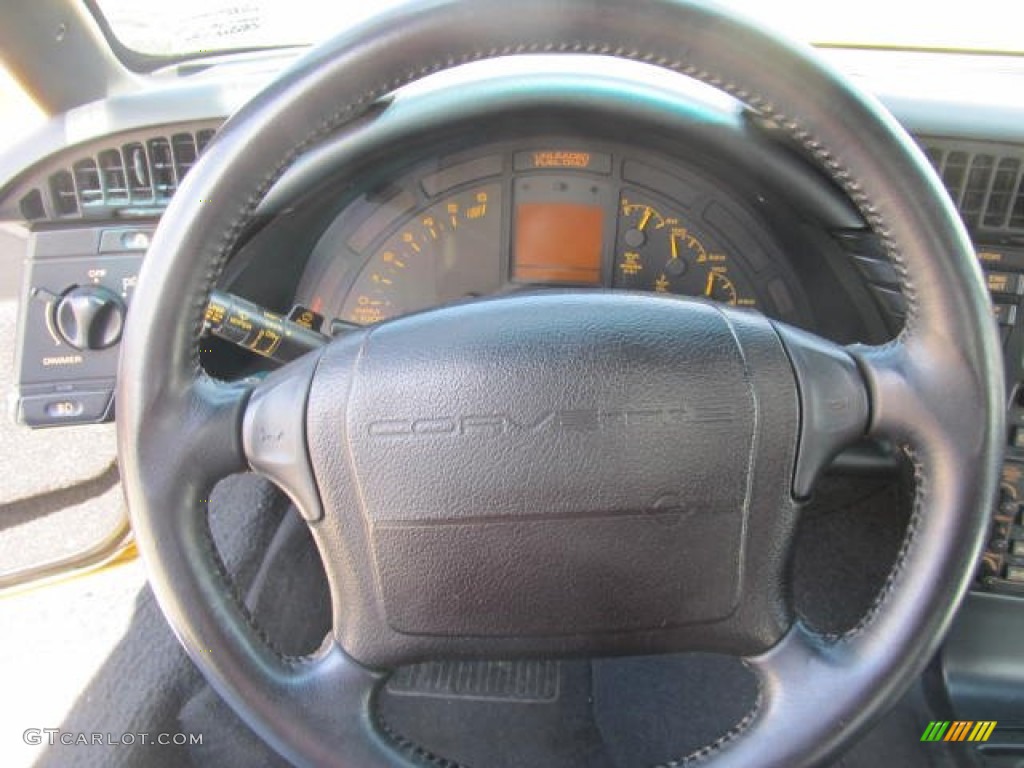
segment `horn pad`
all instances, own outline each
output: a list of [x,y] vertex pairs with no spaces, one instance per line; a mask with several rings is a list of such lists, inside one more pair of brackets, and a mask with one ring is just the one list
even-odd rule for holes
[[[337,528],[327,545],[345,550],[337,579],[352,579],[344,609],[378,626],[374,634],[443,638],[474,637],[564,647],[593,636],[640,639],[640,650],[659,637],[685,637],[685,628],[726,623],[739,611],[751,580],[749,549],[765,544],[751,537],[755,475],[768,449],[780,484],[789,488],[795,444],[794,428],[765,440],[764,393],[774,386],[774,421],[798,423],[793,373],[769,321],[698,302],[618,294],[562,293],[496,299],[413,315],[378,327],[328,348],[313,383],[306,420],[311,451],[329,526]],[[768,496],[773,515],[778,512],[778,492]]]

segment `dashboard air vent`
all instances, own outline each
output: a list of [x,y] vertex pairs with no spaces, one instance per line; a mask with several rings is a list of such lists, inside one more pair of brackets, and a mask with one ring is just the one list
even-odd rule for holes
[[94,205],[103,202],[103,192],[97,163],[92,157],[76,162],[73,167],[73,175],[76,191],[81,209],[85,210]]
[[154,192],[158,198],[169,199],[177,189],[177,177],[175,173],[170,142],[164,136],[148,140],[147,145],[150,161]]
[[176,133],[171,140],[171,144],[175,173],[180,181],[191,168],[198,157],[196,138],[190,133]]
[[1024,175],[1024,147],[1013,145],[927,138],[922,140],[923,148],[930,161],[939,173],[945,186],[969,229],[973,231],[990,231],[998,233],[1017,234],[1024,232],[1024,187],[1021,182]]
[[104,150],[99,155],[100,178],[106,197],[106,201],[110,203],[126,203],[129,199],[129,195],[125,167],[121,152],[117,149]]
[[140,203],[148,203],[152,201],[153,191],[149,170],[150,166],[148,156],[142,143],[135,142],[123,145],[121,150],[126,162],[128,178],[129,196],[132,201]]
[[197,132],[196,135],[198,151],[200,154],[204,151],[206,147],[212,139],[215,133],[214,129],[205,129]]
[[985,225],[998,226],[1009,221],[1010,226],[1024,226],[1024,195],[1022,195],[1021,180],[1022,161],[1018,158],[1001,158],[997,169],[989,206],[985,218]]
[[78,199],[72,175],[69,171],[63,170],[51,175],[49,181],[51,194],[57,213],[62,216],[75,215],[79,212]]
[[196,130],[184,130],[165,135],[129,137],[129,141],[118,146],[99,146],[91,154],[81,155],[68,166],[54,170],[49,174],[44,192],[49,192],[45,200],[46,215],[63,218],[87,215],[116,215],[119,210],[132,208],[145,210],[165,206],[216,132],[212,127]]

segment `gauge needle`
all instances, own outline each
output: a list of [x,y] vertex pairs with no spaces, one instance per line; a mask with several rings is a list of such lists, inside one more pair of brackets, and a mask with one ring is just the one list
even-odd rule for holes
[[713,289],[714,273],[709,271],[705,294],[707,297],[711,297],[712,291]]
[[642,231],[644,230],[652,215],[652,210],[649,208],[647,208],[641,220],[638,225],[638,230]]
[[672,233],[670,240],[672,259],[678,259],[678,247],[675,233]]

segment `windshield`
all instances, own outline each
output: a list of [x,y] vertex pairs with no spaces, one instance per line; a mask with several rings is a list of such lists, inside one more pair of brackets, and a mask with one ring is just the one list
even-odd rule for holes
[[[242,48],[314,44],[385,7],[397,5],[401,0],[186,0],[96,0],[113,33],[124,46],[143,54],[172,57],[218,52]],[[893,0],[860,0],[854,3],[832,3],[819,0],[725,0],[729,4],[796,37],[819,44],[984,51],[1024,52],[1024,4],[1017,0],[971,0],[967,14],[962,3],[928,3]]]

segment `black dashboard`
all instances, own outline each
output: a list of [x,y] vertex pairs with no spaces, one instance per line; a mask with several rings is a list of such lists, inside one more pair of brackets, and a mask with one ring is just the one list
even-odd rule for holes
[[[218,284],[228,302],[212,313],[201,353],[208,372],[229,378],[263,374],[290,337],[327,337],[430,307],[510,292],[557,289],[661,292],[748,308],[842,343],[879,343],[898,334],[906,306],[884,248],[843,195],[767,125],[733,103],[689,92],[685,102],[659,82],[609,88],[607,77],[545,75],[542,90],[522,86],[529,75],[489,75],[488,92],[503,94],[453,123],[436,93],[411,93],[379,105],[374,143],[364,142],[358,127],[310,149],[271,189]],[[224,118],[227,81],[238,78],[251,91],[267,78],[267,63],[258,58],[178,74],[186,84],[108,104],[106,116],[68,142],[67,120],[48,128],[28,151],[8,154],[0,165],[0,219],[21,222],[31,233],[19,328],[15,418],[32,427],[109,421],[121,328],[155,224]],[[954,93],[943,99],[914,96],[916,76],[949,61],[899,58],[887,100],[933,162],[971,231],[987,278],[1006,354],[1009,430],[1002,492],[977,588],[1024,597],[1024,307],[1024,111],[995,102],[966,114]],[[888,75],[883,54],[839,52],[836,60],[870,80]]]

